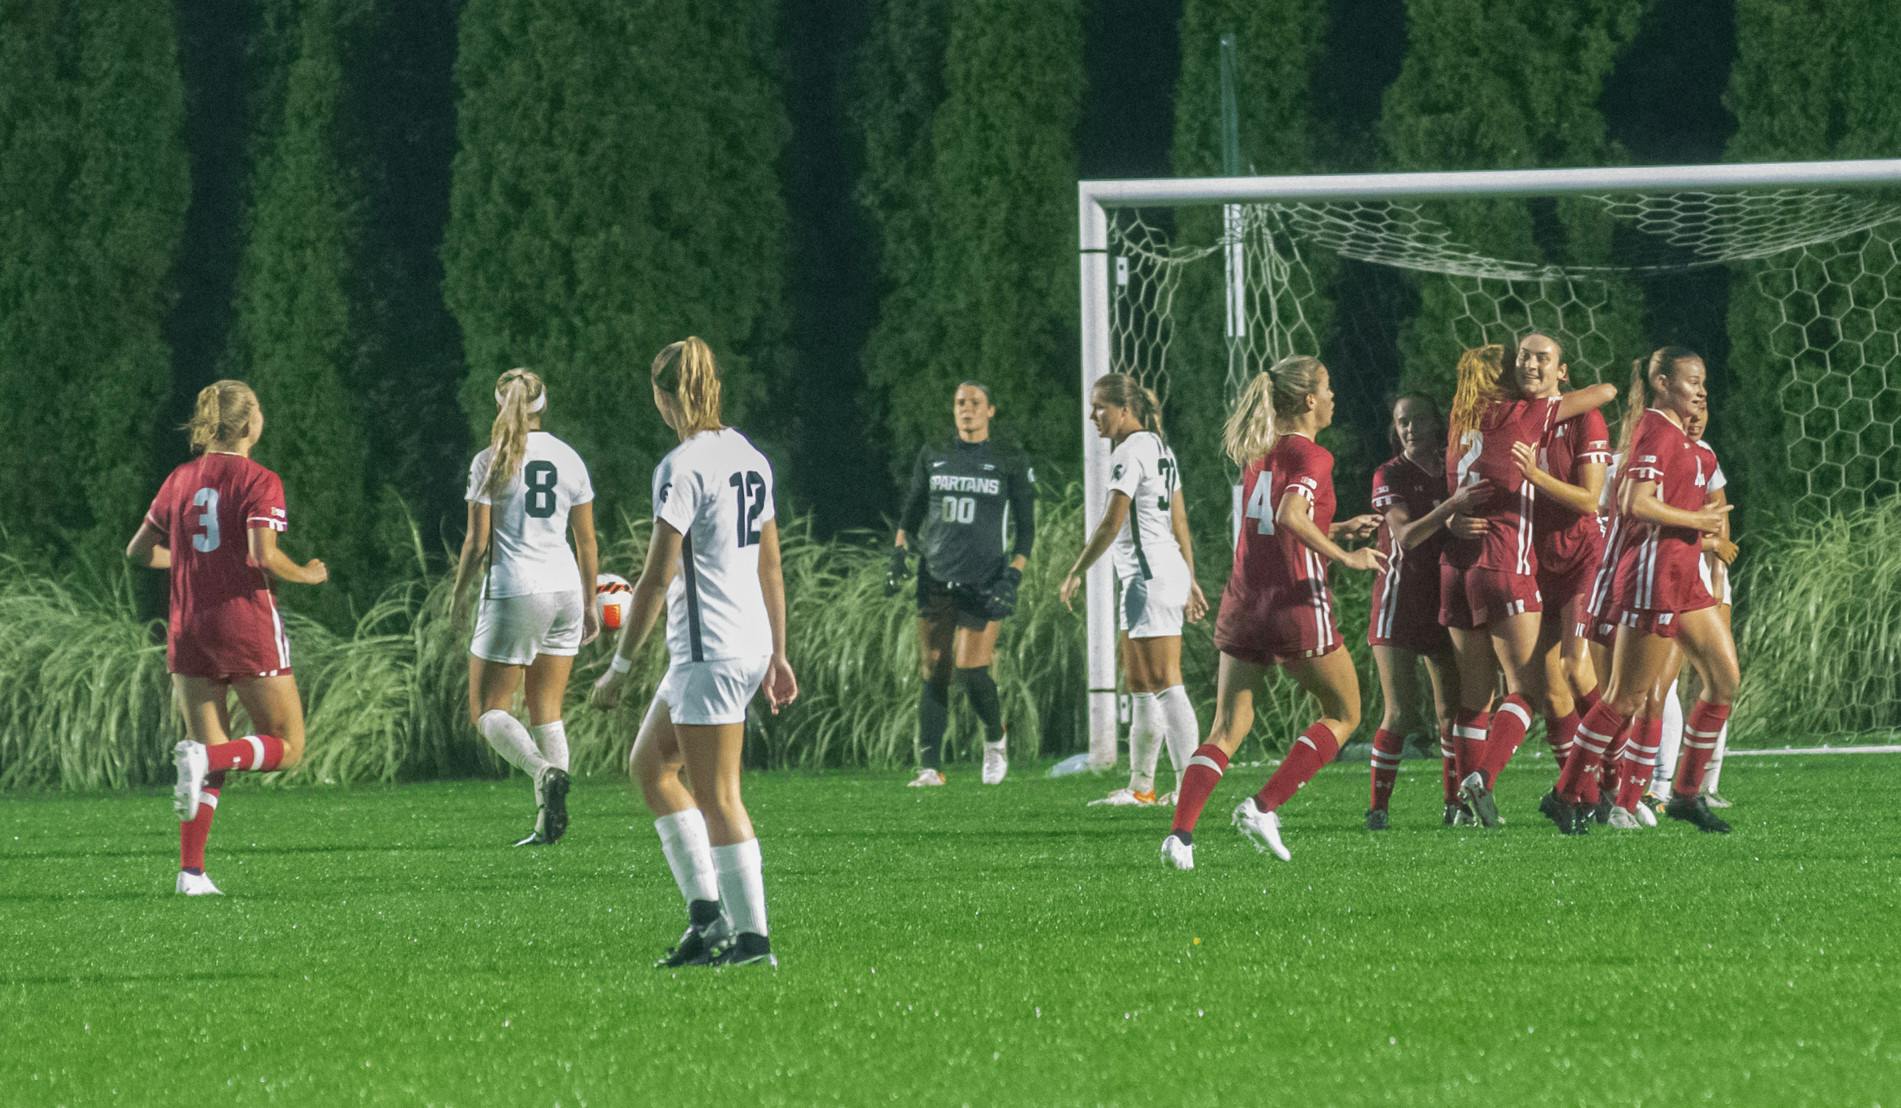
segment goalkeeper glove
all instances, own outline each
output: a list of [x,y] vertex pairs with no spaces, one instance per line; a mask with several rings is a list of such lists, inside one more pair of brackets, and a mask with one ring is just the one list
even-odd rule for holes
[[1021,579],[1021,571],[1013,567],[1006,566],[992,582],[985,598],[985,615],[992,620],[1000,620],[1013,614],[1016,606],[1018,589]]
[[908,552],[904,546],[893,546],[885,583],[885,595],[894,597],[902,590],[904,582],[910,577],[907,558]]

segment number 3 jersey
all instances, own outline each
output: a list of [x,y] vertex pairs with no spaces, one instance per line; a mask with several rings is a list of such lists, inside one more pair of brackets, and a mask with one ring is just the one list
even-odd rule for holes
[[1110,549],[1117,575],[1121,580],[1186,577],[1186,564],[1172,528],[1172,499],[1180,483],[1174,455],[1153,432],[1141,431],[1131,434],[1115,447],[1110,458],[1110,491],[1130,497],[1130,510]]
[[500,491],[491,495],[487,485],[494,452],[488,447],[476,455],[471,465],[466,500],[491,506],[490,566],[484,584],[484,596],[505,597],[580,590],[582,585],[576,561],[567,539],[568,519],[572,507],[592,502],[594,494],[585,464],[571,447],[546,431],[529,432],[521,465]]
[[260,527],[282,532],[287,524],[284,490],[278,475],[250,459],[227,453],[209,453],[180,465],[166,478],[145,516],[146,522],[163,534],[171,556],[168,650],[168,668],[175,673],[206,677],[251,676],[290,669],[289,647],[265,571],[249,563],[249,530]]
[[[899,523],[911,541],[911,550],[921,553],[928,575],[941,582],[982,587],[996,578],[1012,554],[1030,555],[1034,532],[1034,472],[1022,451],[990,440],[972,443],[954,439],[920,449]],[[1011,525],[1015,530],[1014,542],[1007,547]]]
[[667,640],[671,661],[678,663],[767,656],[772,653],[772,637],[758,572],[759,544],[764,525],[774,519],[772,468],[765,457],[738,430],[726,428],[693,434],[663,458],[653,476],[654,516],[683,536],[679,567],[669,587]]

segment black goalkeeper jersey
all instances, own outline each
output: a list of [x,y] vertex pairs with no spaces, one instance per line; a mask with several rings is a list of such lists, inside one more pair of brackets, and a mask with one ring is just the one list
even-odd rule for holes
[[899,523],[911,541],[911,549],[921,554],[929,576],[946,583],[982,586],[994,580],[1014,554],[1030,555],[1034,534],[1034,472],[1022,450],[988,440],[975,444],[953,439],[924,447],[919,451]]

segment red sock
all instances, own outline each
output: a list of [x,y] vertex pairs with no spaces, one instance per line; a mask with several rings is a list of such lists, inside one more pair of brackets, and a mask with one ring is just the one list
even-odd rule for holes
[[1441,731],[1440,748],[1442,759],[1442,779],[1443,803],[1450,804],[1460,803],[1459,788],[1459,777],[1451,727],[1449,725]]
[[1191,834],[1208,799],[1224,773],[1229,761],[1228,756],[1215,744],[1204,744],[1194,751],[1180,779],[1172,829],[1175,833]]
[[1616,796],[1624,753],[1628,748],[1638,717],[1631,717],[1606,755],[1599,769],[1599,785],[1602,792]]
[[282,740],[268,735],[248,735],[239,739],[207,747],[209,772],[232,771],[264,772],[276,769],[282,762],[285,746]]
[[1453,728],[1453,739],[1458,774],[1461,780],[1471,772],[1482,770],[1486,764],[1485,751],[1486,733],[1491,719],[1486,711],[1472,712],[1461,709],[1456,713]]
[[192,819],[180,822],[180,868],[198,875],[203,873],[205,848],[212,822],[215,816],[224,779],[223,773],[209,774],[201,792],[201,803]]
[[1509,762],[1523,741],[1530,725],[1531,717],[1529,702],[1522,695],[1512,694],[1503,700],[1491,717],[1485,742],[1487,760],[1482,771],[1488,788],[1494,784],[1498,774]]
[[1566,760],[1572,747],[1574,735],[1581,716],[1574,710],[1572,713],[1561,717],[1546,715],[1547,731],[1546,737],[1554,758],[1560,766]]
[[1679,797],[1694,797],[1700,792],[1705,774],[1718,744],[1721,731],[1730,714],[1730,704],[1713,704],[1699,699],[1692,708],[1685,723],[1673,787],[1673,795]]
[[1265,813],[1275,811],[1338,754],[1338,744],[1329,728],[1319,723],[1314,723],[1294,742],[1281,764],[1255,797],[1258,808]]
[[1580,719],[1599,703],[1601,696],[1601,686],[1594,686],[1589,690],[1585,691],[1577,696],[1574,711]]
[[1375,732],[1372,744],[1371,765],[1371,809],[1386,811],[1394,787],[1403,751],[1403,737],[1391,731],[1380,729]]
[[1661,739],[1662,720],[1639,716],[1631,724],[1632,735],[1621,758],[1620,780],[1615,802],[1617,807],[1633,812],[1649,786],[1653,776]]
[[1593,801],[1597,795],[1598,772],[1616,737],[1622,730],[1626,722],[1607,701],[1600,700],[1581,721],[1575,734],[1573,747],[1556,786],[1560,799],[1573,805],[1583,800],[1586,786],[1590,788]]

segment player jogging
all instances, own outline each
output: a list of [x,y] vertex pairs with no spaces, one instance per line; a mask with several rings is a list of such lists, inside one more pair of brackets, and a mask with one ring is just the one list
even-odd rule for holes
[[741,761],[748,704],[763,687],[774,713],[797,698],[797,683],[786,654],[785,602],[770,464],[743,434],[721,422],[721,380],[712,352],[697,336],[665,346],[651,365],[654,405],[681,443],[662,459],[653,476],[654,524],[646,558],[614,656],[591,693],[596,708],[614,708],[633,656],[650,632],[665,596],[669,665],[637,734],[629,770],[653,816],[666,861],[688,907],[688,930],[657,965],[777,964],[770,947],[758,841],[741,797]]
[[[277,537],[288,525],[282,480],[248,456],[264,431],[264,415],[255,393],[241,381],[221,380],[200,390],[187,429],[195,456],[168,475],[125,553],[137,565],[170,571],[167,661],[189,738],[176,744],[174,806],[180,820],[180,868],[174,889],[184,895],[216,895],[221,892],[205,873],[205,848],[227,773],[285,770],[299,763],[304,747],[304,720],[285,631],[272,594],[271,579],[314,586],[327,581],[327,567],[316,558],[300,565],[278,548]],[[232,740],[229,694],[235,692],[255,732]]]
[[[1454,723],[1454,749],[1461,776],[1461,795],[1485,828],[1501,823],[1491,791],[1497,773],[1509,761],[1531,724],[1531,705],[1543,699],[1544,672],[1538,653],[1542,607],[1531,527],[1535,490],[1513,455],[1518,444],[1542,444],[1554,426],[1615,400],[1615,386],[1599,385],[1557,396],[1525,398],[1505,371],[1503,346],[1492,344],[1466,350],[1460,357],[1445,462],[1448,488],[1487,485],[1487,496],[1475,518],[1485,525],[1478,538],[1453,537],[1446,542],[1441,565],[1441,622],[1449,629],[1460,674],[1461,704]],[[1500,669],[1504,671],[1507,696],[1489,712]]]
[[[499,412],[492,426],[490,443],[471,462],[466,495],[468,520],[451,594],[454,624],[464,626],[468,588],[486,557],[476,624],[469,648],[469,715],[475,727],[506,762],[530,775],[538,812],[533,831],[515,845],[554,844],[566,832],[569,754],[561,706],[576,652],[599,633],[599,616],[591,597],[598,559],[591,484],[585,463],[567,443],[540,429],[548,392],[539,376],[519,367],[501,375],[494,391]],[[529,729],[508,711],[525,676]]]
[[1244,512],[1231,573],[1221,600],[1214,637],[1220,651],[1216,713],[1207,741],[1193,752],[1181,783],[1171,831],[1160,846],[1164,863],[1181,870],[1193,869],[1192,834],[1203,808],[1252,723],[1254,693],[1271,668],[1281,667],[1320,704],[1321,717],[1294,741],[1280,765],[1257,795],[1244,799],[1233,813],[1233,825],[1258,848],[1286,861],[1292,857],[1280,837],[1278,808],[1330,760],[1359,723],[1360,693],[1353,664],[1338,635],[1326,573],[1329,560],[1363,572],[1378,569],[1384,557],[1370,547],[1347,552],[1337,542],[1371,536],[1380,521],[1371,514],[1336,524],[1331,454],[1314,441],[1314,435],[1331,423],[1334,405],[1327,368],[1315,357],[1289,356],[1251,379],[1228,419],[1223,440],[1227,455],[1243,468]]
[[895,595],[908,573],[907,553],[920,554],[916,586],[920,672],[923,687],[919,707],[919,773],[909,784],[914,787],[942,786],[941,751],[953,670],[985,734],[981,779],[986,784],[1000,784],[1007,772],[1007,746],[997,685],[990,671],[1002,619],[1014,612],[1017,590],[1034,541],[1034,472],[1022,451],[993,441],[990,428],[997,411],[986,385],[966,381],[957,387],[952,402],[956,436],[947,442],[926,445],[919,451],[899,522],[886,583],[887,593]]
[[1453,715],[1459,699],[1458,674],[1445,628],[1438,621],[1441,553],[1447,520],[1477,504],[1480,491],[1467,485],[1448,496],[1441,470],[1440,446],[1445,441],[1446,423],[1438,404],[1422,393],[1406,393],[1394,400],[1387,434],[1396,454],[1374,471],[1370,506],[1382,516],[1377,546],[1388,562],[1374,575],[1367,635],[1381,682],[1383,716],[1372,740],[1370,805],[1365,819],[1368,830],[1385,830],[1405,737],[1419,725],[1417,664],[1424,661],[1431,687],[1442,761],[1443,820],[1448,825],[1471,820],[1458,794],[1460,779],[1453,754]]
[[1557,823],[1568,835],[1588,831],[1588,815],[1582,805],[1585,775],[1594,773],[1628,720],[1646,704],[1669,663],[1672,645],[1679,645],[1702,679],[1702,691],[1686,722],[1683,745],[1666,814],[1712,832],[1729,831],[1700,794],[1705,770],[1727,717],[1739,677],[1734,642],[1697,570],[1702,536],[1722,533],[1728,506],[1706,507],[1710,477],[1694,441],[1683,429],[1687,417],[1706,410],[1706,367],[1700,356],[1683,347],[1665,346],[1634,363],[1625,427],[1624,465],[1618,480],[1617,521],[1628,526],[1615,567],[1615,605],[1620,614],[1613,648],[1610,690],[1584,718],[1558,784]]
[[1159,406],[1155,395],[1127,374],[1108,374],[1093,384],[1090,416],[1099,434],[1112,442],[1109,495],[1102,519],[1062,583],[1059,595],[1067,607],[1083,585],[1083,574],[1106,551],[1111,553],[1120,589],[1119,620],[1124,674],[1131,696],[1130,749],[1131,771],[1129,784],[1090,804],[1113,806],[1156,805],[1155,774],[1160,746],[1166,743],[1177,786],[1200,733],[1197,719],[1184,687],[1181,671],[1181,631],[1183,620],[1200,621],[1209,607],[1194,575],[1194,558],[1178,466],[1162,436]]

